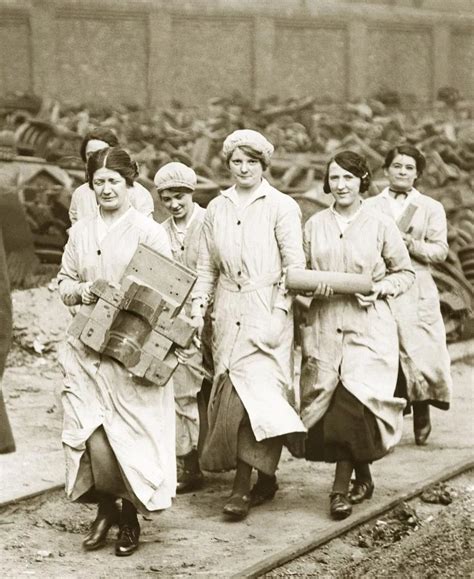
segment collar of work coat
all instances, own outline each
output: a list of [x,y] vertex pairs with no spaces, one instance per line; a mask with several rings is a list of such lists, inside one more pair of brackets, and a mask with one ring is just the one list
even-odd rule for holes
[[221,192],[221,195],[228,198],[232,202],[240,209],[244,209],[250,205],[256,200],[260,198],[265,197],[270,191],[272,187],[264,177],[261,183],[259,186],[245,203],[241,205],[239,202],[238,194],[235,185]]

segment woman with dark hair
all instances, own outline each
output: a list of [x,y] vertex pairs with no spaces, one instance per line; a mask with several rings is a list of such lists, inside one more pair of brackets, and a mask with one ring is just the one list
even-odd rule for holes
[[[314,293],[303,338],[303,359],[301,377],[301,416],[308,431],[305,453],[306,460],[336,462],[335,478],[330,498],[330,511],[333,518],[342,519],[352,514],[352,504],[371,498],[374,488],[369,466],[372,461],[382,458],[400,440],[402,429],[402,413],[406,402],[393,397],[398,367],[398,346],[397,329],[386,298],[406,291],[414,282],[414,274],[407,251],[397,227],[392,220],[375,212],[367,211],[360,198],[370,185],[370,171],[365,158],[351,151],[343,151],[328,162],[324,179],[324,192],[333,194],[334,202],[331,207],[312,216],[304,227],[304,245],[308,268],[322,271],[367,274],[374,280],[370,295],[335,295],[330,285],[319,284]],[[349,493],[350,478],[354,470],[356,478]]]
[[[73,337],[69,336],[61,360],[65,375],[62,397],[64,419],[62,440],[66,456],[66,493],[74,500],[98,503],[98,514],[82,544],[86,550],[94,550],[104,545],[108,531],[115,524],[119,524],[119,534],[115,549],[116,556],[129,556],[137,549],[140,530],[136,511],[147,513],[169,507],[176,487],[174,388],[170,382],[163,387],[146,386],[134,380],[128,370],[111,358],[98,354]],[[58,276],[59,292],[64,303],[69,306],[94,303],[98,299],[91,291],[92,283],[99,278],[118,284],[139,244],[143,244],[171,258],[170,244],[163,227],[131,207],[128,192],[136,177],[136,165],[125,151],[118,148],[108,148],[96,151],[88,160],[89,185],[94,190],[99,206],[98,214],[81,220],[72,227]],[[120,511],[116,503],[120,497],[122,505]]]
[[[431,273],[431,265],[445,261],[448,253],[446,214],[441,203],[419,192],[414,186],[426,166],[425,158],[419,150],[409,145],[401,145],[390,150],[385,158],[384,170],[390,185],[378,195],[366,201],[368,206],[373,207],[396,220],[403,229],[402,235],[410,255],[416,274],[416,282],[408,292],[394,301],[392,307],[399,327],[400,347],[400,369],[396,393],[408,399],[413,408],[413,422],[416,445],[425,445],[431,431],[430,404],[442,410],[449,410],[452,388],[452,379],[450,373],[450,360],[446,342],[446,334],[441,312],[438,292]],[[408,224],[404,223],[406,214],[412,218]]]
[[[72,225],[81,218],[92,216],[97,213],[98,203],[93,189],[92,189],[87,182],[76,188],[72,195],[69,211],[69,217]],[[97,127],[86,134],[82,141],[80,149],[80,157],[86,165],[89,157],[95,152],[102,149],[110,147],[117,147],[119,144],[117,136],[111,129],[102,127]],[[152,197],[148,190],[139,183],[134,181],[128,191],[128,193],[131,205],[146,216],[152,216],[154,210],[154,206]]]
[[[192,318],[197,329],[202,332],[205,310],[212,299],[214,379],[208,410],[209,429],[202,449],[201,468],[210,471],[236,470],[231,497],[224,506],[224,513],[235,520],[244,518],[251,507],[273,498],[278,487],[275,476],[285,435],[305,430],[293,406],[292,346],[293,336],[292,303],[282,284],[284,268],[304,268],[300,211],[295,201],[273,188],[263,177],[274,148],[263,135],[253,130],[236,130],[226,138],[223,145],[223,153],[235,184],[210,202],[207,209],[202,232],[197,267],[198,279],[192,294]],[[250,489],[252,468],[258,471],[258,482]]]

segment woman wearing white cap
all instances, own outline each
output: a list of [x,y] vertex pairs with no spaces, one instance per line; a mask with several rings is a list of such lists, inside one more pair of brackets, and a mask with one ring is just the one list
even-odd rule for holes
[[[159,169],[154,178],[154,182],[161,200],[171,216],[162,223],[169,238],[174,259],[195,271],[197,262],[199,242],[205,215],[205,210],[193,201],[193,194],[198,180],[193,169],[179,162],[170,162]],[[199,434],[199,415],[197,397],[203,383],[203,376],[192,367],[181,363],[173,375],[176,411],[176,454],[181,463],[178,475],[177,493],[189,492],[201,487],[203,479],[199,466],[197,447]],[[202,354],[196,349],[192,358],[193,365],[202,366]],[[185,309],[189,316],[191,304],[187,303]]]
[[[293,327],[291,298],[286,294],[282,280],[284,269],[306,267],[302,243],[301,218],[298,206],[294,200],[272,187],[263,177],[273,152],[273,145],[261,134],[252,130],[236,130],[224,140],[223,153],[235,184],[210,202],[206,212],[197,265],[198,279],[192,294],[192,318],[196,327],[202,330],[204,314],[210,301],[214,300],[212,341],[214,365],[214,381],[208,410],[209,428],[203,448],[201,466],[204,470],[215,471],[237,469],[230,499],[224,507],[224,513],[235,519],[244,519],[250,507],[272,498],[278,488],[275,475],[285,435],[306,430],[293,407],[292,352]],[[258,470],[258,481],[250,491],[252,467]]]

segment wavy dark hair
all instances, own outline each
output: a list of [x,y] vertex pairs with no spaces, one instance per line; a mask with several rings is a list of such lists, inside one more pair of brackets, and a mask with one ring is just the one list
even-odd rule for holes
[[138,175],[138,167],[136,162],[132,160],[128,153],[124,150],[118,147],[112,147],[99,150],[93,153],[90,157],[87,164],[88,183],[90,188],[93,189],[93,178],[96,171],[101,168],[106,168],[118,172],[125,180],[128,187],[133,186],[134,181]]
[[84,137],[81,143],[80,150],[80,156],[84,163],[88,162],[87,161],[86,154],[86,148],[89,141],[94,140],[98,140],[102,141],[106,143],[111,147],[115,147],[119,146],[119,142],[117,137],[115,133],[110,129],[105,127],[96,127],[87,133]]
[[421,176],[426,166],[426,160],[423,154],[415,147],[411,145],[401,145],[390,149],[386,155],[383,166],[384,170],[385,169],[389,168],[392,163],[394,159],[397,155],[403,155],[412,157],[415,160],[417,173],[417,177]]
[[363,193],[367,191],[371,182],[371,171],[366,159],[362,156],[350,150],[339,152],[327,162],[323,183],[323,189],[325,193],[330,193],[331,191],[329,183],[329,168],[332,162],[336,162],[341,167],[361,179],[360,189],[360,193]]

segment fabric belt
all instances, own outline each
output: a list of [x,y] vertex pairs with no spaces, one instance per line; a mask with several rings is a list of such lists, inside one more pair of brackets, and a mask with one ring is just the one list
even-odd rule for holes
[[281,278],[282,272],[280,271],[271,272],[255,280],[237,281],[226,276],[220,273],[218,285],[227,291],[239,293],[246,293],[258,290],[278,283]]

